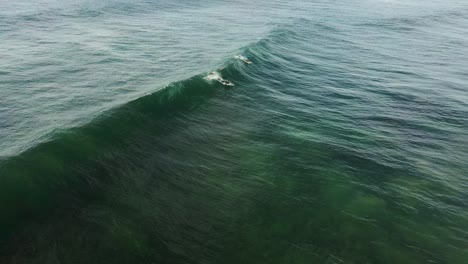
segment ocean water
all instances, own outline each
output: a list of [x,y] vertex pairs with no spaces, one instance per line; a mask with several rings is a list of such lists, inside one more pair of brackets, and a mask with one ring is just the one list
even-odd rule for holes
[[[461,0],[346,0],[238,1],[74,0],[0,0],[0,263],[420,263],[468,263],[468,2]],[[209,77],[211,71],[236,84],[228,88]],[[233,57],[239,53],[253,61],[250,66]]]

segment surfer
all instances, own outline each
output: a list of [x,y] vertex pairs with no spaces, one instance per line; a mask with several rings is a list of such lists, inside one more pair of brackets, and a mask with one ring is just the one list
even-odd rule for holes
[[228,80],[223,80],[221,83],[226,86],[234,86],[234,84]]
[[231,81],[223,79],[219,74],[213,71],[211,73],[210,71],[208,78],[214,80],[218,81],[220,83],[225,86],[234,86],[234,85]]
[[230,87],[234,86],[234,85],[231,81],[223,79],[219,77],[217,79],[218,82],[225,86],[232,86]]
[[248,60],[250,59],[245,58],[241,60],[243,61],[243,62],[247,64],[252,64],[252,61]]
[[252,65],[252,61],[251,61],[247,58],[241,55],[237,55],[234,57],[244,62],[245,63],[250,65],[251,63]]

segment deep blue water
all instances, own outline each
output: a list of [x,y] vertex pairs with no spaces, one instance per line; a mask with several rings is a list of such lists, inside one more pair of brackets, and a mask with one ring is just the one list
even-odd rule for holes
[[[0,263],[468,263],[468,65],[468,3],[464,1],[380,0],[308,1],[164,1],[146,0],[10,1],[0,0]],[[225,87],[214,79],[213,74],[233,82],[235,87]],[[239,53],[253,61],[250,66],[233,57]]]

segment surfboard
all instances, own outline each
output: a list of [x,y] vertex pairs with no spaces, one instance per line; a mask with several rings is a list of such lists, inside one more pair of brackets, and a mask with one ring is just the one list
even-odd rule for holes
[[232,87],[235,86],[231,81],[224,79],[221,76],[218,72],[214,71],[211,71],[205,78],[209,80],[213,80],[218,82],[223,85],[226,86]]
[[252,64],[252,61],[251,61],[247,58],[241,55],[238,55],[234,56],[235,58],[240,60],[247,64]]
[[231,81],[219,78],[220,79],[217,79],[218,82],[225,86],[231,87],[235,86],[234,85]]

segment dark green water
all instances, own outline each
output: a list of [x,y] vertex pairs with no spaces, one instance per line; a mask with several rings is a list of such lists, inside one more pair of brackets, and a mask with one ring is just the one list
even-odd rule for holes
[[[101,3],[42,0],[37,2],[2,3],[5,7],[0,13],[0,158],[0,263],[468,263],[468,99],[466,65],[468,58],[468,5],[461,1],[325,1],[259,2],[183,1],[105,1]],[[207,77],[212,70],[236,85],[230,89]],[[250,66],[232,57],[240,53],[254,61]]]

